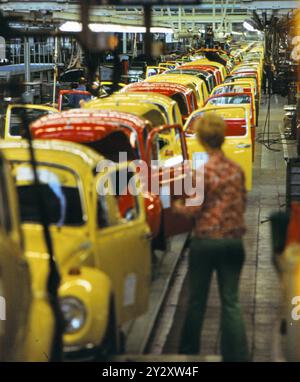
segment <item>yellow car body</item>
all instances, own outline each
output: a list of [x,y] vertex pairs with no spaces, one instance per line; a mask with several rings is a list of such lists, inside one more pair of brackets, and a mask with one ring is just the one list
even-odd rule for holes
[[23,111],[21,110],[26,110],[28,118],[31,122],[47,114],[53,113],[57,113],[59,111],[52,107],[44,105],[26,104],[12,104],[7,107],[5,118],[4,131],[2,137],[5,139],[14,140],[18,140],[21,138],[20,131],[21,122],[20,115],[17,114]]
[[135,102],[138,104],[148,104],[156,106],[160,109],[164,116],[166,120],[167,124],[182,124],[182,116],[179,109],[177,102],[166,96],[158,93],[146,92],[142,93],[134,92],[128,92],[124,93],[120,92],[116,93],[107,99],[112,100],[115,102]]
[[225,77],[227,76],[227,72],[225,66],[220,63],[215,61],[211,61],[205,58],[201,58],[197,59],[194,59],[194,60],[190,62],[185,64],[186,65],[192,66],[197,65],[209,65],[217,67],[221,72],[222,77],[222,81],[224,81]]
[[[150,231],[145,219],[144,202],[141,195],[135,196],[132,218],[128,220],[121,217],[117,197],[112,194],[98,194],[99,186],[107,183],[113,190],[109,176],[115,171],[121,171],[121,167],[108,173],[96,172],[104,159],[93,150],[75,143],[60,141],[36,141],[34,143],[40,180],[45,190],[52,191],[48,196],[50,228],[56,260],[61,277],[61,284],[59,292],[61,307],[68,325],[64,335],[64,351],[67,359],[97,354],[104,345],[107,336],[113,336],[113,332],[125,322],[134,318],[145,312],[148,302],[151,264],[149,235]],[[33,215],[27,215],[22,221],[25,235],[26,254],[30,264],[33,278],[33,286],[36,291],[40,290],[45,284],[48,272],[46,265],[48,257],[42,235],[42,227]],[[17,184],[25,199],[30,197],[31,175],[28,169],[29,156],[27,144],[23,142],[7,142],[0,145],[11,163]],[[37,316],[36,321],[41,320],[40,325],[48,320],[48,316]],[[71,316],[72,306],[77,307],[77,313]],[[57,203],[53,204],[53,194],[55,190]],[[65,192],[65,201],[60,197]],[[67,195],[74,195],[70,200]]]
[[209,95],[204,81],[195,76],[191,75],[183,74],[174,75],[170,75],[166,74],[159,75],[150,77],[145,80],[147,82],[164,82],[175,83],[183,85],[193,90],[197,100],[198,107],[202,107]]
[[136,100],[128,99],[117,100],[112,97],[109,97],[101,99],[95,99],[84,104],[83,107],[84,109],[105,110],[112,110],[126,112],[134,114],[147,120],[151,122],[154,127],[166,124],[167,122],[166,118],[164,114],[159,107],[151,103],[143,103],[137,104]]
[[248,71],[251,70],[255,71],[258,73],[259,83],[261,87],[262,75],[262,68],[258,62],[253,62],[251,63],[242,63],[234,68],[232,71],[232,73],[233,73],[244,70]]
[[3,311],[3,297],[5,304],[5,317],[0,318],[0,361],[16,361],[21,362],[32,361],[37,362],[50,360],[54,333],[54,316],[48,298],[46,287],[38,291],[33,289],[29,263],[24,254],[23,241],[19,219],[19,211],[16,193],[11,174],[11,169],[6,161],[1,156],[0,161],[1,193],[0,202],[1,215],[0,244],[0,316]]
[[216,113],[226,120],[239,121],[242,113],[247,124],[243,126],[242,133],[238,135],[227,135],[223,146],[223,150],[226,156],[240,165],[245,174],[246,180],[246,186],[247,190],[251,190],[252,186],[252,146],[250,120],[250,116],[247,107],[240,105],[236,106],[226,105],[215,107],[208,107],[197,110],[191,115],[184,126],[189,156],[192,160],[194,169],[198,167],[197,162],[200,163],[208,159],[204,148],[197,141],[193,124],[196,119],[207,113]]
[[[251,90],[251,96],[254,101],[255,99],[255,88],[252,83],[248,82],[229,82],[231,83],[226,83],[216,86],[213,90],[211,96],[218,94],[220,94],[230,92],[238,92],[236,93],[244,92],[244,88],[250,88]],[[258,120],[257,119],[257,106],[255,102],[254,103],[254,121]]]
[[256,108],[258,109],[260,104],[261,98],[261,93],[256,79],[247,77],[242,77],[234,79],[234,81],[226,82],[223,84],[231,83],[233,82],[237,84],[237,83],[242,84],[248,84],[248,86],[254,89],[255,100],[257,101],[256,104]]

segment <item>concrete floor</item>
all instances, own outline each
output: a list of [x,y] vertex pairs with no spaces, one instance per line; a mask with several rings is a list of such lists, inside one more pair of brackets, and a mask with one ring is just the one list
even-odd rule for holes
[[[281,142],[271,146],[279,151],[271,151],[261,144],[257,143],[255,156],[253,180],[253,189],[248,196],[248,206],[246,215],[247,231],[244,240],[247,256],[242,275],[240,293],[242,307],[246,323],[250,354],[253,361],[275,361],[282,360],[279,330],[280,304],[281,298],[278,279],[271,261],[271,234],[268,219],[272,212],[284,208],[285,200],[285,181],[286,167],[284,157],[293,151],[295,143],[285,145]],[[202,351],[201,355],[205,356],[219,354],[218,338],[220,307],[216,283],[214,279],[210,294],[202,338]],[[186,285],[184,284],[179,300],[173,324],[163,351],[165,353],[176,353],[181,324],[185,309],[186,295]],[[272,138],[279,138],[282,131],[283,111],[283,105],[287,102],[284,98],[273,96],[271,103],[271,128]],[[260,113],[258,134],[262,133],[266,114],[266,100],[263,99]]]

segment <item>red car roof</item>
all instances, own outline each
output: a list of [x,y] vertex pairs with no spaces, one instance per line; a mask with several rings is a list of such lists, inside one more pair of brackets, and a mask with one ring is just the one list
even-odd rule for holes
[[31,124],[31,130],[34,138],[38,139],[41,135],[44,138],[56,138],[67,139],[74,141],[92,141],[101,139],[113,132],[128,127],[137,130],[149,127],[149,123],[145,120],[132,114],[118,111],[79,109],[74,109],[64,112],[45,116],[36,121]]
[[126,86],[126,87],[122,89],[122,92],[131,91],[148,90],[146,91],[160,92],[161,94],[170,95],[168,96],[178,93],[188,93],[192,91],[191,89],[183,85],[169,82],[157,82],[153,83],[143,82],[138,82]]

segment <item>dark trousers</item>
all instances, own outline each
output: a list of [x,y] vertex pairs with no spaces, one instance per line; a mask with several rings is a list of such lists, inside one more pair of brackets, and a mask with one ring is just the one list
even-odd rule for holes
[[189,287],[189,296],[188,307],[182,333],[179,352],[182,354],[200,354],[200,337],[204,319],[211,280],[213,272],[216,271],[219,291],[221,302],[221,353],[225,362],[249,361],[245,327],[240,308],[238,291],[240,275],[244,261],[245,255],[242,240],[238,239],[219,239],[215,240],[192,238],[190,247],[188,277]]

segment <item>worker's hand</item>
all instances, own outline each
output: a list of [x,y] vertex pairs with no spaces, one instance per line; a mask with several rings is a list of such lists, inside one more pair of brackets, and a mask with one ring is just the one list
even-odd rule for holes
[[172,205],[172,209],[174,213],[179,213],[181,210],[181,208],[184,204],[183,200],[179,199],[178,199],[174,201]]

